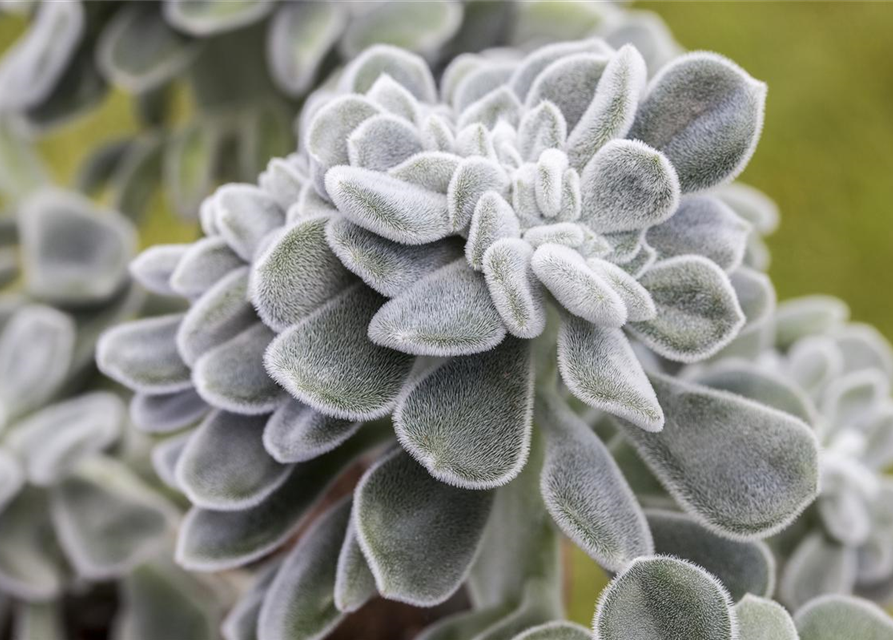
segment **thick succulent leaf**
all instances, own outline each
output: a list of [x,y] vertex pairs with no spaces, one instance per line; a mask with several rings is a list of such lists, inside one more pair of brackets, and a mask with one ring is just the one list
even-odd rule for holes
[[871,602],[857,598],[841,596],[828,596],[815,599],[797,611],[794,618],[800,640],[831,640],[847,637],[858,638],[862,640],[890,640],[893,636],[893,623],[887,613]]
[[531,261],[531,267],[538,278],[561,305],[571,313],[592,323],[608,327],[621,327],[627,322],[627,310],[622,299],[605,280],[590,268],[578,252],[567,247],[555,244],[547,244],[539,247],[535,252]]
[[265,362],[269,374],[295,398],[328,415],[349,420],[369,420],[386,415],[390,412],[409,375],[414,360],[411,356],[376,345],[367,338],[367,327],[384,300],[372,290],[363,286],[354,286],[276,338],[267,350]]
[[737,625],[729,596],[717,579],[696,565],[677,559],[659,556],[635,560],[626,571],[617,576],[602,594],[596,611],[594,623],[594,637],[598,640],[626,640],[633,637],[645,640],[662,640],[673,638],[692,640],[735,640],[737,636]]
[[522,107],[515,94],[508,87],[502,86],[492,91],[466,107],[462,112],[456,126],[461,129],[471,124],[480,123],[492,130],[498,122],[504,122],[509,124],[513,127],[517,126],[519,121]]
[[413,245],[430,243],[450,235],[447,200],[446,196],[381,173],[357,167],[339,166],[327,171],[325,179],[327,192],[342,214],[350,221],[366,229],[395,242]]
[[2,513],[7,504],[17,495],[25,483],[25,473],[21,465],[17,459],[5,451],[0,449],[0,513]]
[[375,578],[378,591],[386,598],[420,606],[431,606],[443,602],[457,591],[467,576],[478,550],[492,503],[492,493],[457,488],[438,481],[398,447],[365,473],[355,492],[355,508],[353,519],[359,543]]
[[699,191],[733,179],[741,172],[753,153],[762,128],[766,90],[765,84],[753,79],[742,69],[724,57],[714,53],[694,52],[679,57],[667,64],[651,82],[646,96],[639,109],[628,137],[642,141],[663,152],[676,169],[683,192]]
[[247,261],[251,261],[258,249],[262,247],[262,242],[267,234],[282,225],[285,220],[284,213],[274,198],[254,185],[228,184],[218,190],[215,195],[216,225],[221,236],[238,256]]
[[527,461],[530,445],[533,403],[533,381],[532,356],[529,343],[509,337],[497,347],[485,353],[451,359],[408,389],[398,403],[394,413],[394,423],[397,436],[404,448],[436,478],[451,485],[468,489],[489,489],[505,484],[517,476]]
[[772,347],[775,339],[774,313],[776,306],[776,293],[769,276],[746,266],[741,266],[728,275],[745,316],[745,324],[737,337],[717,354],[714,358],[736,357],[755,358]]
[[649,244],[663,257],[691,254],[701,255],[711,260],[727,272],[734,271],[742,262],[752,226],[735,214],[733,210],[714,196],[698,195],[683,198],[679,208],[670,219],[649,229],[646,237]]
[[0,337],[0,428],[12,419],[38,407],[53,396],[65,380],[71,366],[75,344],[75,324],[69,315],[50,307],[39,305],[28,305],[17,310],[7,322]]
[[335,606],[333,595],[336,577],[336,566],[341,546],[351,515],[351,500],[343,500],[323,514],[302,537],[283,562],[270,586],[261,608],[258,620],[258,640],[276,640],[282,638],[292,638],[306,640],[322,640],[340,622],[344,614]]
[[748,594],[734,606],[734,611],[738,621],[739,640],[800,640],[792,618],[782,606],[771,600]]
[[632,441],[641,456],[664,486],[690,515],[712,530],[727,537],[742,539],[764,537],[785,527],[816,497],[818,479],[818,455],[815,437],[807,425],[790,415],[733,394],[689,384],[658,374],[649,377],[667,420],[661,433],[647,433],[631,424],[618,421],[626,437]]
[[199,120],[191,122],[174,134],[165,146],[162,164],[163,180],[168,191],[171,204],[179,214],[194,218],[201,207],[202,217],[210,216],[213,209],[210,199],[203,201],[214,186],[216,160],[225,141],[226,129],[216,122]]
[[[420,103],[410,92],[387,74],[382,74],[366,94],[369,99],[386,111],[394,115],[398,116],[411,123],[415,123],[420,116]],[[425,136],[421,133],[423,141]]]
[[573,130],[593,100],[594,91],[608,63],[607,56],[590,53],[578,53],[563,57],[553,62],[538,74],[526,96],[525,103],[528,109],[532,109],[546,102],[554,105],[560,110],[569,132]]
[[378,4],[364,13],[361,19],[354,20],[342,37],[340,48],[345,57],[350,58],[355,56],[372,45],[382,43],[424,53],[431,53],[437,50],[453,36],[461,24],[463,12],[462,4],[454,0],[434,0],[430,2],[397,5],[386,3]]
[[863,422],[886,399],[890,397],[890,380],[877,369],[868,369],[849,373],[831,382],[822,394],[820,409],[827,421],[828,428],[826,436],[831,436],[841,429],[853,427]]
[[68,559],[81,577],[89,579],[105,579],[124,574],[157,551],[168,531],[173,512],[170,506],[148,488],[123,465],[108,458],[94,457],[80,466],[77,473],[63,480],[52,488],[50,510],[57,534]]
[[297,400],[292,399],[281,405],[269,419],[263,431],[263,443],[266,450],[273,458],[282,463],[304,462],[315,458],[336,448],[355,433],[362,423],[330,417],[315,410]]
[[256,316],[248,298],[249,268],[243,267],[229,273],[215,284],[190,307],[178,329],[176,338],[177,348],[184,362],[193,366],[201,356],[236,336],[256,322]]
[[364,94],[372,87],[382,74],[387,74],[421,101],[429,103],[436,102],[437,93],[431,71],[424,59],[403,49],[385,44],[378,44],[368,48],[359,55],[354,54],[355,58],[346,68],[341,79],[341,87],[349,92]]
[[[398,295],[426,275],[456,260],[461,254],[461,245],[450,239],[419,246],[403,245],[383,238],[338,216],[330,220],[326,227],[325,235],[331,249],[345,267],[358,276],[368,285],[383,295],[393,297]],[[329,268],[328,273],[339,271]]]
[[177,486],[187,495],[192,503],[201,508],[222,511],[236,511],[249,509],[257,505],[283,484],[289,475],[290,467],[275,461],[265,449],[263,443],[263,430],[268,416],[242,416],[217,410],[206,418],[193,434],[179,458],[176,469]]
[[151,454],[152,467],[159,479],[166,485],[175,490],[180,491],[176,477],[176,467],[180,457],[195,429],[192,429],[158,442],[153,448]]
[[433,112],[424,118],[421,125],[421,133],[426,149],[432,152],[450,152],[454,151],[456,140],[450,125],[444,117]]
[[340,612],[349,613],[357,610],[377,593],[375,579],[364,556],[357,538],[355,524],[351,521],[348,525],[342,546],[338,557],[334,593],[335,605]]
[[679,256],[654,264],[639,280],[651,296],[657,309],[657,316],[649,321],[632,323],[627,327],[633,335],[658,354],[676,362],[694,362],[711,356],[734,339],[744,324],[745,318],[728,277],[720,268],[705,258],[698,256]]
[[180,261],[190,249],[190,245],[180,244],[173,244],[169,245],[156,245],[145,250],[130,263],[130,272],[133,278],[149,291],[161,295],[175,295],[179,293],[171,287],[170,280]]
[[875,328],[866,324],[852,323],[834,332],[834,336],[844,357],[844,363],[846,371],[854,371],[873,367],[883,372],[888,378],[893,376],[893,345]]
[[30,601],[44,601],[56,597],[61,591],[65,577],[60,552],[57,548],[50,521],[47,494],[41,490],[33,488],[25,488],[5,508],[0,519],[0,585],[5,593]]
[[506,176],[499,165],[487,159],[478,157],[469,157],[462,161],[451,179],[448,189],[447,196],[449,224],[452,232],[458,232],[466,228],[472,220],[478,202],[487,191],[494,190],[499,193],[503,192],[508,186],[508,181]]
[[521,119],[518,130],[518,150],[525,161],[535,161],[545,149],[562,148],[566,139],[568,126],[560,109],[552,102],[543,102],[538,106],[527,110]]
[[488,94],[496,87],[503,85],[510,77],[516,67],[516,62],[509,60],[502,59],[490,61],[470,71],[457,83],[452,95],[452,103],[456,113],[461,113],[467,108]]
[[289,3],[274,14],[270,24],[267,45],[267,58],[271,75],[281,89],[291,96],[300,96],[310,89],[322,62],[341,34],[347,21],[347,12],[336,3]]
[[589,427],[556,398],[541,399],[537,412],[537,422],[547,433],[546,457],[541,476],[541,491],[547,508],[561,530],[597,562],[609,571],[621,571],[636,557],[653,554],[654,548],[645,517],[630,488],[607,449]]
[[531,260],[534,252],[529,243],[516,238],[504,238],[496,241],[483,253],[482,268],[492,302],[499,314],[509,333],[520,338],[530,339],[539,336],[544,330],[546,323],[546,312],[542,288],[531,266]]
[[591,640],[591,634],[589,630],[574,623],[568,622],[550,622],[545,624],[536,626],[521,634],[516,636],[512,640]]
[[511,207],[498,192],[492,190],[484,193],[477,202],[471,222],[465,247],[465,255],[470,266],[477,271],[483,271],[483,259],[486,251],[497,241],[503,238],[518,238],[520,234],[520,225]]
[[372,116],[356,127],[347,140],[349,162],[353,166],[383,172],[395,167],[414,155],[423,151],[422,141],[416,127],[405,119],[388,113]]
[[775,580],[775,561],[769,548],[762,541],[740,541],[732,540],[717,535],[684,514],[661,510],[648,510],[646,516],[654,542],[654,549],[657,554],[676,557],[692,562],[718,578],[728,591],[733,601],[738,602],[748,594],[764,597],[771,597]]
[[17,454],[23,465],[30,483],[40,486],[50,486],[66,476],[83,460],[107,448],[119,437],[125,418],[125,407],[119,397],[109,392],[92,392],[42,409],[18,424],[7,440],[8,447]]
[[[300,166],[298,160],[292,161],[292,157],[284,158],[274,158],[267,163],[267,168],[258,177],[258,185],[275,199],[281,208],[287,211],[298,200],[302,190],[307,183],[308,179],[305,166]],[[303,155],[300,160],[304,160]]]
[[514,72],[509,83],[521,99],[526,99],[531,88],[536,80],[546,68],[560,59],[577,54],[598,54],[605,57],[613,51],[601,40],[593,38],[588,40],[553,43],[539,48],[527,55]]
[[465,640],[469,638],[477,638],[489,628],[491,628],[511,613],[511,608],[503,604],[490,607],[468,610],[447,616],[424,629],[416,638],[416,640]]
[[458,132],[456,138],[454,146],[456,153],[463,157],[480,156],[491,159],[497,158],[493,137],[489,130],[480,123],[476,123],[468,126]]
[[506,329],[490,298],[484,276],[472,270],[464,259],[460,259],[427,275],[397,297],[384,304],[369,324],[368,336],[375,344],[409,354],[442,356],[475,354],[490,350],[501,342],[506,334]]
[[872,513],[861,488],[845,475],[841,471],[833,462],[833,453],[829,453],[825,459],[825,465],[823,469],[823,491],[815,503],[823,525],[831,539],[846,546],[859,547],[867,542],[872,532]]
[[164,3],[164,18],[177,29],[193,36],[204,37],[226,32],[247,26],[264,18],[274,7],[272,0],[234,0],[222,4],[212,0],[172,0]]
[[863,461],[866,465],[874,469],[883,470],[893,464],[893,406],[888,405],[878,410],[868,423],[866,427],[866,435],[867,439]]
[[776,345],[783,349],[789,347],[800,338],[811,335],[827,333],[831,330],[843,324],[849,318],[849,308],[844,302],[834,297],[821,295],[811,295],[784,301],[778,305],[775,316],[776,330]]
[[65,640],[66,636],[61,602],[26,602],[21,604],[16,608],[13,622],[14,636],[16,640]]
[[845,547],[827,538],[820,532],[814,532],[803,539],[794,550],[783,570],[779,585],[779,599],[794,611],[816,597],[831,594],[852,594],[857,572],[857,557],[855,549]]
[[664,422],[664,414],[652,388],[628,340],[620,329],[598,326],[576,317],[566,316],[562,320],[558,338],[558,364],[562,379],[574,396],[589,405],[626,419],[647,431],[660,431]]
[[524,241],[535,249],[544,244],[552,243],[573,248],[581,248],[587,240],[586,227],[570,222],[557,222],[559,223],[541,225],[528,229],[523,236]]
[[255,574],[252,584],[239,598],[230,610],[223,622],[220,629],[224,640],[257,640],[258,622],[261,608],[270,586],[277,574],[280,564],[279,559],[273,559],[261,567]]
[[180,529],[176,553],[177,562],[187,570],[205,572],[216,571],[243,566],[262,557],[278,547],[298,530],[343,470],[369,449],[381,443],[389,434],[383,430],[368,428],[360,431],[343,445],[330,453],[305,463],[295,464],[285,482],[255,507],[239,511],[216,511],[194,508],[185,517]]
[[326,241],[328,216],[314,216],[300,220],[286,229],[271,242],[252,267],[249,289],[249,295],[264,323],[275,331],[282,331],[305,318],[312,312],[355,281],[353,277],[329,247]]
[[136,233],[130,222],[116,212],[100,212],[87,200],[72,193],[53,191],[43,191],[24,202],[20,208],[18,220],[25,288],[32,296],[56,304],[90,304],[106,300],[121,288],[127,278],[127,266],[136,246]]
[[619,295],[626,307],[629,321],[645,321],[653,319],[657,314],[657,310],[649,292],[636,280],[636,275],[627,272],[630,264],[620,267],[610,262],[596,258],[589,258],[587,262],[588,267],[596,273],[604,280],[610,284],[615,292]]
[[245,265],[243,261],[229,246],[223,238],[217,237],[205,237],[192,244],[179,261],[169,280],[171,289],[178,294],[190,298],[201,296],[229,273]]
[[409,182],[428,190],[446,194],[452,177],[462,160],[460,156],[441,151],[426,151],[415,155],[389,170],[388,174],[403,181]]
[[641,95],[645,86],[647,75],[645,62],[634,46],[626,45],[610,58],[599,77],[594,96],[576,122],[572,123],[572,118],[568,118],[569,132],[567,143],[567,152],[572,166],[581,172],[599,150],[612,139],[623,138],[632,126]]
[[130,403],[130,419],[133,426],[144,433],[157,434],[164,434],[178,431],[197,422],[209,410],[209,406],[192,388],[182,391],[168,394],[152,395],[139,393],[134,395]]
[[[49,180],[46,169],[26,131],[26,125],[9,118],[3,118],[0,122],[0,179],[0,188],[10,199],[19,200],[45,185]],[[83,160],[84,166],[89,165],[91,160],[90,155]],[[4,222],[4,231],[10,228],[10,219]],[[2,70],[0,70],[0,88],[3,84]],[[0,62],[0,69],[4,63]]]
[[139,94],[154,89],[183,71],[193,58],[197,50],[195,42],[174,30],[163,18],[157,8],[151,5],[132,5],[118,12],[103,31],[97,46],[97,62],[106,79],[130,93]]
[[554,602],[557,587],[549,581],[533,579],[527,581],[524,585],[521,599],[507,615],[478,634],[473,636],[474,640],[511,640],[524,631],[561,616],[561,604]]

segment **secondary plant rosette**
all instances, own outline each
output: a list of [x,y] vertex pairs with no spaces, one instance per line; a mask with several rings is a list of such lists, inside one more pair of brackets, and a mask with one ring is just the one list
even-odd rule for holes
[[[135,260],[132,272],[149,289],[192,300],[188,312],[125,324],[105,334],[97,353],[103,372],[137,391],[131,411],[137,426],[160,433],[178,433],[157,446],[158,471],[195,504],[179,534],[178,561],[193,570],[216,570],[248,564],[280,547],[297,530],[340,472],[389,439],[392,426],[400,445],[378,455],[349,500],[332,507],[232,615],[231,628],[259,629],[260,637],[321,637],[373,595],[430,607],[469,585],[477,628],[523,618],[527,627],[560,617],[556,537],[550,520],[609,571],[619,571],[644,554],[694,552],[655,541],[654,530],[687,527],[712,544],[735,544],[763,573],[736,592],[770,595],[771,558],[756,541],[788,524],[814,498],[817,476],[815,438],[803,421],[757,402],[645,370],[638,357],[694,362],[730,347],[747,321],[736,286],[752,226],[709,190],[736,177],[753,152],[760,130],[765,87],[716,54],[694,53],[675,59],[646,84],[645,62],[631,45],[616,51],[599,39],[545,46],[525,56],[508,52],[460,56],[445,70],[438,88],[424,59],[394,47],[371,47],[345,68],[334,88],[311,96],[301,116],[301,153],[271,162],[256,185],[225,185],[200,208],[205,237],[193,244],[154,247]],[[611,417],[687,514],[645,514],[605,445],[567,406],[560,389]],[[335,602],[323,612],[311,611],[315,594],[333,594]]]

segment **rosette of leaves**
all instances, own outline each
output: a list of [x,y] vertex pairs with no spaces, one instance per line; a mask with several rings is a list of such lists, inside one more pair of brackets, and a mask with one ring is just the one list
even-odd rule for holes
[[775,347],[753,362],[728,358],[698,375],[699,382],[755,398],[805,420],[813,427],[821,444],[821,492],[814,505],[774,543],[784,561],[779,596],[791,607],[798,607],[816,596],[858,593],[884,602],[889,598],[893,584],[893,526],[893,484],[886,473],[893,464],[893,401],[889,384],[893,373],[893,347],[871,326],[846,322],[849,310],[842,301],[824,296],[812,296],[783,302],[774,316]]
[[[767,595],[768,559],[755,540],[785,526],[814,498],[817,477],[815,437],[800,420],[738,396],[644,370],[636,351],[685,362],[706,358],[731,342],[746,321],[731,277],[743,262],[750,225],[708,189],[732,179],[748,160],[759,134],[764,88],[734,64],[714,54],[689,54],[667,65],[646,88],[644,62],[635,49],[589,40],[539,48],[528,55],[461,56],[445,70],[439,89],[424,59],[394,47],[372,47],[347,66],[336,89],[312,96],[302,114],[302,152],[270,163],[256,185],[226,185],[200,207],[205,237],[193,244],[153,247],[134,261],[132,272],[148,289],[190,299],[189,311],[122,325],[104,335],[97,352],[103,372],[138,392],[130,409],[137,427],[167,436],[156,448],[157,471],[194,504],[179,534],[177,558],[188,569],[211,571],[246,565],[281,548],[306,523],[335,481],[353,466],[366,470],[351,499],[329,509],[283,559],[274,562],[232,615],[230,637],[324,637],[346,615],[374,595],[427,607],[444,601],[466,584],[475,608],[430,631],[430,637],[510,637],[560,616],[554,524],[611,572],[655,551],[654,529],[605,445],[567,406],[563,392],[617,419],[618,425],[705,538],[739,543],[763,575],[739,590]],[[379,452],[394,432],[401,446]]]

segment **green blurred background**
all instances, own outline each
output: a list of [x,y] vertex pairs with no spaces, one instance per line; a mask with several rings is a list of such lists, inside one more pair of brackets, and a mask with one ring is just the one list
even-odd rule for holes
[[[770,271],[781,299],[817,292],[838,295],[850,304],[855,319],[872,323],[893,339],[893,129],[893,2],[716,2],[644,2],[635,6],[659,12],[684,48],[713,50],[727,55],[769,86],[766,122],[760,146],[742,179],[774,197],[782,213],[781,227],[769,241],[774,256]],[[100,140],[108,140],[132,130],[135,122],[128,99],[112,93],[100,111],[40,144],[60,182],[68,183],[85,152]],[[604,575],[581,551],[568,549],[570,615],[579,622],[589,624],[597,595],[606,581]],[[195,227],[177,220],[158,198],[143,234],[143,244],[184,241],[195,237]],[[0,51],[4,50],[22,28],[15,18],[0,19]]]

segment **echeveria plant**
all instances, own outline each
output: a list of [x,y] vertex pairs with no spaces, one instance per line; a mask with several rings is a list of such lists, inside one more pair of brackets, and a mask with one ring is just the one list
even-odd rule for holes
[[[759,327],[760,313],[744,313],[762,277],[743,266],[752,225],[764,232],[771,224],[746,212],[749,192],[720,186],[736,177],[752,154],[760,131],[765,87],[715,53],[689,53],[664,66],[649,83],[643,58],[632,45],[615,50],[601,39],[544,46],[526,55],[510,51],[458,56],[437,83],[423,58],[392,46],[373,46],[353,60],[327,89],[310,96],[301,116],[301,152],[271,162],[257,183],[224,185],[200,207],[205,237],[192,244],[152,247],[133,263],[132,272],[149,290],[190,300],[188,312],[126,323],[103,336],[97,354],[102,371],[137,392],[130,411],[138,427],[172,435],[157,446],[158,472],[194,503],[179,533],[177,560],[188,569],[211,571],[246,565],[280,548],[308,519],[346,468],[366,470],[351,497],[328,508],[283,559],[274,559],[229,618],[229,638],[321,638],[374,594],[424,607],[441,603],[466,584],[474,607],[427,630],[423,638],[511,638],[562,615],[554,524],[610,572],[630,571],[634,559],[658,553],[691,558],[715,572],[736,598],[771,595],[775,578],[771,555],[758,540],[786,526],[814,499],[818,475],[815,436],[801,420],[765,404],[660,373],[731,348],[744,325]],[[569,395],[609,417],[685,512],[643,511],[608,447],[566,404]]]

